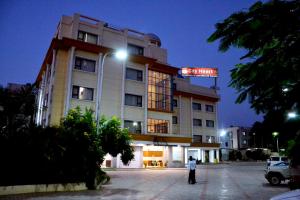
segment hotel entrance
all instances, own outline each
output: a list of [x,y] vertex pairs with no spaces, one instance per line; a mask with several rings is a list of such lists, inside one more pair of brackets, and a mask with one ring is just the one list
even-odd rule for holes
[[145,168],[149,168],[149,167],[153,168],[164,167],[166,166],[166,156],[167,152],[165,147],[163,146],[154,146],[150,145],[152,146],[144,146],[143,149],[143,167]]

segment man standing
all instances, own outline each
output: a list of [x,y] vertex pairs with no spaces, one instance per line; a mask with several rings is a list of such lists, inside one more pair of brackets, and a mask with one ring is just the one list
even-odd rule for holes
[[191,184],[195,184],[196,182],[195,178],[196,162],[191,155],[189,158],[188,164],[189,174],[188,183]]

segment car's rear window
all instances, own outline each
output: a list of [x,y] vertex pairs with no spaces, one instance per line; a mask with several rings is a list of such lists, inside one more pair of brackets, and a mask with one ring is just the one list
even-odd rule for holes
[[271,157],[271,161],[279,161],[280,160],[279,157]]

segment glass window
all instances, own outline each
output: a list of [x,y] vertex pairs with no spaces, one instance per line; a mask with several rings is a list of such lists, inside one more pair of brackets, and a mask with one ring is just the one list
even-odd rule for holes
[[142,96],[135,95],[129,94],[125,94],[125,105],[134,106],[142,107]]
[[214,127],[214,121],[212,120],[206,120],[206,126],[209,127]]
[[136,45],[130,44],[128,44],[127,50],[130,54],[139,55],[144,55],[144,48]]
[[199,103],[193,103],[192,106],[193,106],[193,110],[201,110],[201,104]]
[[206,142],[209,143],[215,143],[215,136],[206,136]]
[[198,142],[202,143],[202,135],[193,135],[193,142]]
[[206,111],[209,112],[214,112],[214,106],[212,105],[206,105]]
[[149,70],[148,77],[148,108],[157,109],[155,110],[171,111],[171,104],[172,100],[171,95],[171,75],[166,74],[159,72]]
[[139,81],[143,81],[143,72],[142,70],[138,70],[130,68],[126,68],[126,79],[134,80]]
[[193,126],[202,126],[202,120],[200,119],[193,119]]
[[178,120],[177,116],[172,116],[172,123],[174,124],[178,124]]
[[169,121],[165,120],[153,119],[148,119],[147,122],[148,122],[147,127],[148,133],[168,133],[168,131]]
[[92,88],[88,88],[77,86],[73,86],[72,91],[72,98],[83,100],[91,100],[92,102],[93,98],[93,90]]
[[141,122],[137,122],[128,120],[125,120],[124,123],[124,128],[128,128],[129,132],[132,133],[141,133],[142,127]]
[[173,99],[173,107],[177,107],[177,105],[178,101],[175,99]]
[[97,35],[89,33],[82,31],[78,31],[78,35],[77,39],[81,41],[90,43],[95,44],[97,44],[97,37],[98,39]]
[[85,58],[76,57],[75,60],[75,67],[73,68],[80,70],[90,72],[95,72],[96,61],[92,60],[84,59]]
[[206,120],[206,127],[214,127],[214,121],[212,120]]

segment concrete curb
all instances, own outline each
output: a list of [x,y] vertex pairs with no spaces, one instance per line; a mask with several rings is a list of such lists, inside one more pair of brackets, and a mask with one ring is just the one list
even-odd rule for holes
[[64,184],[48,184],[30,185],[26,185],[6,186],[1,186],[0,189],[0,196],[7,195],[23,194],[28,193],[50,192],[57,192],[76,191],[87,190],[85,183],[68,183]]

